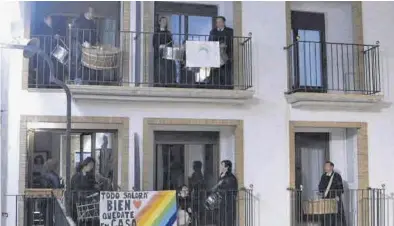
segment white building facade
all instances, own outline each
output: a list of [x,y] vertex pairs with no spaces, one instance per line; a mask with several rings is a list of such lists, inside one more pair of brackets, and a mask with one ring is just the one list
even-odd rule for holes
[[[157,163],[155,144],[155,131],[218,131],[218,157],[215,161],[230,159],[234,164],[234,171],[242,188],[253,185],[254,215],[254,225],[266,225],[275,226],[294,225],[291,193],[287,188],[296,188],[301,183],[306,188],[304,180],[297,181],[297,149],[297,134],[312,133],[328,133],[328,158],[310,155],[302,160],[321,161],[330,160],[335,163],[335,169],[340,172],[349,189],[381,188],[384,183],[386,195],[394,191],[394,180],[389,176],[394,168],[391,159],[394,155],[391,150],[394,145],[394,109],[391,103],[394,99],[390,87],[394,86],[390,68],[394,63],[394,49],[391,45],[394,34],[390,27],[394,17],[394,3],[387,2],[184,2],[192,4],[212,5],[217,7],[217,15],[224,15],[228,26],[233,27],[235,36],[251,37],[249,49],[242,55],[243,63],[237,65],[246,74],[239,77],[238,83],[249,84],[231,90],[154,87],[143,82],[149,80],[152,73],[153,63],[144,53],[149,52],[151,40],[147,36],[138,42],[125,37],[119,42],[131,42],[121,62],[123,84],[118,86],[90,85],[70,85],[73,97],[72,108],[73,131],[114,131],[116,176],[117,184],[124,190],[153,190],[157,184],[154,167]],[[28,86],[28,60],[22,58],[22,52],[2,50],[1,75],[2,136],[1,173],[2,177],[1,198],[2,225],[15,225],[17,202],[7,195],[23,194],[29,183],[27,176],[31,159],[29,147],[36,147],[28,137],[32,131],[65,130],[66,96],[60,89],[34,88]],[[155,2],[121,2],[119,31],[153,32]],[[318,13],[324,17],[324,31],[317,36],[301,26],[310,24],[300,19],[298,38],[294,36],[296,23],[291,15],[294,11]],[[18,29],[26,38],[30,37],[30,20],[34,13],[32,3],[22,2],[10,3],[4,9],[20,9],[20,17],[9,21],[25,24]],[[320,178],[321,166],[309,164],[309,169]],[[353,211],[353,225],[367,225]],[[65,162],[64,150],[58,145],[60,161]],[[303,162],[301,168],[303,176],[308,167]],[[65,165],[61,163],[60,175],[64,175]],[[10,24],[3,24],[4,29],[11,29]],[[314,190],[312,179],[307,179]],[[300,40],[300,44],[294,46],[295,40]],[[352,44],[372,45],[358,47]],[[192,156],[194,151],[186,151]],[[48,148],[43,144],[41,149]],[[245,57],[250,52],[251,57]],[[322,88],[323,92],[315,90]]]

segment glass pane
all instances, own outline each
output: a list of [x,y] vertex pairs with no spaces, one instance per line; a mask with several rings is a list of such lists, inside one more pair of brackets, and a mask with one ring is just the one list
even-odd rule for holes
[[171,32],[173,35],[173,41],[175,45],[179,45],[182,44],[185,38],[183,34],[185,33],[184,29],[185,17],[186,16],[173,14],[173,15],[170,16],[170,23],[169,28]]
[[156,190],[173,190],[178,188],[185,183],[184,177],[185,179],[184,170],[185,166],[184,155],[184,145],[180,144],[157,144],[156,147]]
[[300,86],[318,86],[316,87],[322,86],[322,63],[320,31],[312,30],[298,30],[299,46],[298,50],[299,64],[299,73],[300,79],[299,77]]
[[[192,34],[193,35],[189,36],[188,40],[199,40],[204,41],[208,39],[208,36],[212,27],[212,17],[194,16],[189,16],[188,19],[188,34]],[[204,35],[202,36],[192,36],[194,35]]]

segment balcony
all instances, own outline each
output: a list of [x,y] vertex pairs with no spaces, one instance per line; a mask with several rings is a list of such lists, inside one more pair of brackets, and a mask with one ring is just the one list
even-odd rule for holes
[[[167,191],[167,193],[161,193],[159,197],[154,195],[152,191],[148,191],[149,195],[149,200],[136,198],[132,198],[134,202],[139,202],[145,205],[147,201],[165,202],[171,209],[164,210],[160,208],[154,209],[156,214],[146,216],[141,220],[141,213],[147,209],[123,205],[124,211],[118,210],[116,211],[102,210],[103,213],[113,214],[121,213],[124,215],[118,215],[116,221],[121,223],[115,225],[121,225],[131,219],[136,222],[129,225],[134,225],[140,221],[141,224],[146,221],[173,221],[172,225],[197,225],[201,226],[222,225],[218,222],[224,221],[229,225],[256,225],[256,208],[254,195],[251,189],[243,188],[237,191],[225,191],[215,192],[202,190],[192,193],[186,198],[179,197],[179,191]],[[27,189],[24,195],[11,195],[7,196],[12,204],[16,206],[16,212],[11,213],[18,216],[15,220],[15,225],[21,222],[25,225],[33,225],[48,226],[61,225],[68,226],[77,225],[90,226],[105,225],[110,218],[105,218],[106,214],[100,216],[100,208],[105,207],[101,205],[99,191],[72,191],[68,193],[63,190],[41,189]],[[172,211],[177,212],[177,216],[173,219],[164,218],[156,213],[172,214]],[[121,191],[120,193],[129,193],[131,198],[132,191]],[[136,214],[134,217],[129,215],[132,210]],[[204,201],[211,197],[210,201]],[[170,204],[166,203],[173,200]],[[214,199],[218,197],[221,199]]]
[[[69,84],[74,100],[152,101],[163,100],[179,102],[191,102],[244,103],[244,101],[253,97],[252,84],[252,68],[251,37],[233,37],[229,40],[224,40],[228,45],[221,54],[226,63],[219,68],[195,67],[186,67],[187,54],[185,50],[186,41],[208,41],[217,40],[208,35],[174,34],[167,37],[162,33],[121,31],[122,32],[97,32],[85,30],[69,29],[67,37],[32,36],[40,39],[41,47],[46,52],[52,56],[55,65],[56,77]],[[49,82],[49,69],[42,59],[37,57],[30,61],[29,70],[29,89],[50,89],[59,88]],[[68,53],[66,57],[62,58],[57,57],[60,47],[66,49]],[[82,47],[84,41],[101,47]],[[172,40],[166,45],[162,45],[161,40]]]
[[289,104],[294,108],[324,108],[332,110],[338,109],[361,110],[384,107],[383,98],[381,94],[382,88],[381,81],[379,49],[379,44],[373,45],[350,44],[340,43],[305,41],[298,41],[285,48],[288,54],[288,89],[285,95]]
[[315,225],[331,225],[342,226],[357,225],[361,226],[378,225],[384,225],[392,217],[388,210],[388,207],[391,202],[386,196],[384,188],[382,189],[375,189],[370,188],[366,189],[349,189],[342,191],[331,191],[326,199],[317,198],[321,193],[308,190],[296,189],[290,189],[291,214],[290,221],[292,226]]

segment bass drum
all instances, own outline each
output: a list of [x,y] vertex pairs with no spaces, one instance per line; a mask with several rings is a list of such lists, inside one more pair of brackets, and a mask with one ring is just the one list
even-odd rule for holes
[[219,192],[214,192],[208,196],[205,202],[205,206],[207,210],[213,210],[218,208],[222,200],[222,197]]

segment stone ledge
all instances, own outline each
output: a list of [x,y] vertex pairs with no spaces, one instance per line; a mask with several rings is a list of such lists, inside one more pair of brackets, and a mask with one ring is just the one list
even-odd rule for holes
[[253,98],[254,94],[254,90],[226,90],[204,89],[173,88],[149,87],[114,86],[87,86],[69,85],[73,99],[77,101],[79,100],[120,101],[138,101],[167,102],[189,102],[233,104],[243,104],[245,101]]
[[334,110],[373,111],[380,111],[381,109],[389,107],[392,103],[384,102],[383,95],[367,95],[357,94],[319,93],[303,93],[299,92],[301,93],[285,94],[288,103],[292,105],[293,108],[301,109],[305,109]]

